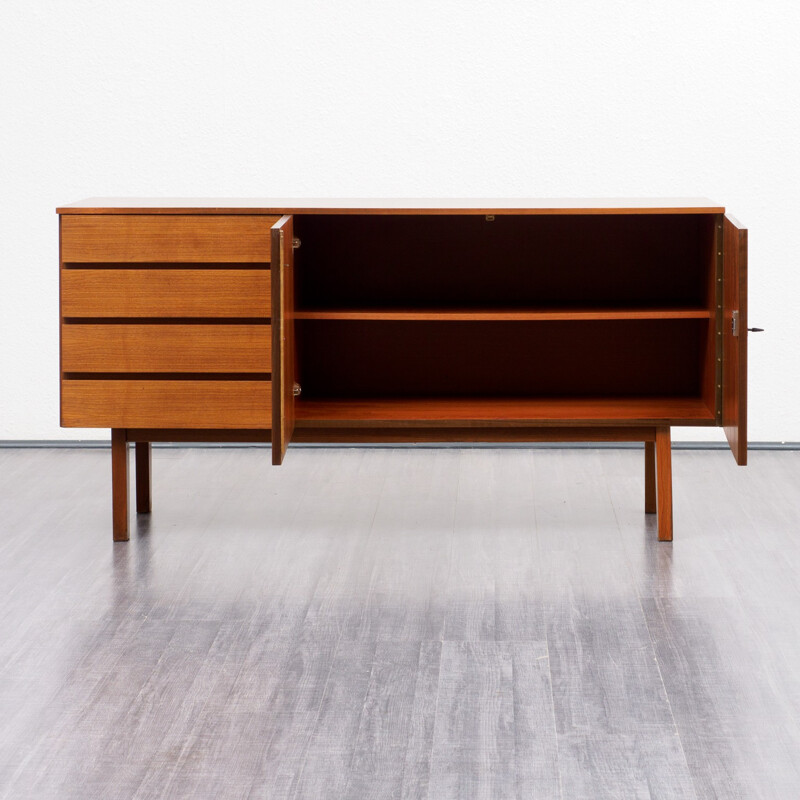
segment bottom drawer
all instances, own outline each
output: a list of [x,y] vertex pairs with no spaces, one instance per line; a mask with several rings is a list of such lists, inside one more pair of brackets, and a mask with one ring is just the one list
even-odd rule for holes
[[66,427],[138,428],[211,428],[226,429],[271,427],[271,380],[154,380],[132,379],[66,379],[62,381],[61,404],[61,426]]

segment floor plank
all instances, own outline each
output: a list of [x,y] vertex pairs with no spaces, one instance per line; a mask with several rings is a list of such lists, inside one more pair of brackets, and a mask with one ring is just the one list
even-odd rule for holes
[[430,776],[429,797],[434,798],[505,798],[515,796],[515,748],[512,656],[508,642],[443,642],[438,701]]

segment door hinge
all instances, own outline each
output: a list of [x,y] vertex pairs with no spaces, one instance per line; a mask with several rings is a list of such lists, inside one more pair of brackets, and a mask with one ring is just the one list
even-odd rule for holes
[[292,249],[296,250],[300,248],[301,244],[301,240],[297,237],[293,237],[292,242]]
[[301,394],[301,388],[300,384],[295,382],[293,385],[293,397],[299,397]]
[[734,337],[739,337],[739,311],[735,309],[732,313],[731,326],[731,332]]

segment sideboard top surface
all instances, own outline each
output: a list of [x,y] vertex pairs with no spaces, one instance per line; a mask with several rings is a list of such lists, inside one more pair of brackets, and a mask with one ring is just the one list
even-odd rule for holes
[[296,213],[407,214],[457,213],[463,214],[673,214],[724,213],[725,209],[706,198],[445,198],[223,198],[91,198],[56,208],[58,214],[216,214],[292,214]]

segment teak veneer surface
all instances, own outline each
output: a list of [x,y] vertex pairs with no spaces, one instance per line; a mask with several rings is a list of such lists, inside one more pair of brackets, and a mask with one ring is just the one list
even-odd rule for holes
[[445,199],[423,198],[141,198],[100,198],[87,199],[59,207],[57,213],[66,215],[79,214],[222,214],[377,213],[441,214],[458,213],[583,214],[724,213],[725,209],[707,198],[452,198]]
[[95,214],[66,215],[61,222],[62,262],[205,262],[266,263],[270,261],[270,227],[277,217],[272,220],[259,215],[247,216],[198,216],[194,213],[183,216],[163,216],[155,214],[119,216],[109,220]]
[[142,514],[151,512],[152,508],[151,478],[152,472],[152,448],[150,442],[138,442],[135,446],[136,497],[136,512]]
[[672,482],[671,446],[669,426],[659,426],[656,431],[655,449],[656,453],[656,466],[658,529],[658,535],[659,541],[672,541],[673,537]]
[[332,400],[300,400],[296,406],[296,423],[299,428],[402,426],[460,426],[555,425],[632,424],[637,425],[674,424],[679,425],[708,424],[714,421],[713,414],[701,399],[687,398],[558,398],[536,399],[469,398]]
[[[724,221],[724,284],[723,301],[724,315],[723,352],[724,358],[722,396],[723,426],[730,445],[738,464],[747,465],[747,338],[748,334],[747,293],[747,275],[748,233],[735,218],[727,216]],[[739,314],[737,336],[733,332],[733,310],[738,310]]]
[[62,316],[68,318],[152,317],[157,318],[269,318],[271,311],[271,292],[270,271],[266,269],[70,269],[62,269],[61,286]]
[[272,271],[272,293],[274,300],[272,329],[273,333],[274,389],[274,400],[272,408],[272,460],[275,465],[281,464],[295,427],[295,401],[296,353],[294,319],[295,302],[294,289],[295,284],[294,265],[294,221],[292,216],[286,215],[277,222],[272,231],[272,248],[276,255]]
[[271,372],[271,328],[269,324],[174,324],[65,324],[62,328],[62,371],[67,372],[220,372],[227,373],[250,372]]
[[654,442],[656,428],[652,426],[641,427],[632,425],[616,426],[605,425],[600,427],[570,425],[565,428],[557,425],[520,427],[506,426],[501,427],[473,426],[423,427],[409,424],[389,427],[296,427],[293,442],[337,444],[346,443],[421,443],[426,442],[449,443],[581,442]]
[[130,489],[129,449],[124,430],[111,429],[112,504],[113,537],[114,541],[127,541],[129,537],[128,521],[129,517],[129,506],[128,501]]
[[136,378],[120,379],[67,379],[62,380],[62,427],[141,428],[269,428],[271,424],[271,382],[267,380],[190,380],[172,379],[156,380]]
[[[746,231],[724,216],[724,208],[705,198],[501,199],[373,199],[94,198],[60,208],[61,350],[61,426],[112,428],[114,537],[128,539],[128,445],[136,441],[137,511],[150,511],[150,441],[272,441],[273,463],[281,463],[289,442],[540,441],[646,441],[645,511],[658,513],[659,539],[672,540],[670,425],[723,425],[739,464],[746,460]],[[729,328],[735,312],[742,328],[736,337]]]

